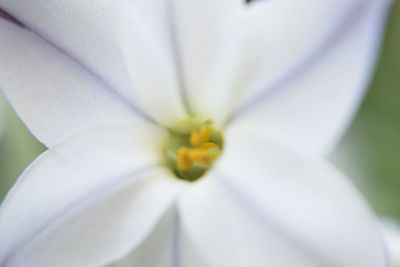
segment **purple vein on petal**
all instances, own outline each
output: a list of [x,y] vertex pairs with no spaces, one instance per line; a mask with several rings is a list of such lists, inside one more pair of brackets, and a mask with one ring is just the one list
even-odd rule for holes
[[338,45],[339,45],[343,37],[349,32],[359,19],[367,13],[367,9],[371,6],[365,6],[365,2],[356,4],[350,9],[349,14],[337,27],[317,49],[298,64],[291,69],[288,73],[284,75],[271,85],[264,89],[249,100],[237,108],[227,120],[225,124],[227,125],[254,107],[264,103],[276,95],[282,93],[288,89],[289,85],[294,82],[304,74],[328,51],[332,50]]
[[0,18],[1,18],[16,24],[22,27],[25,27],[21,22],[11,15],[2,9],[0,7]]

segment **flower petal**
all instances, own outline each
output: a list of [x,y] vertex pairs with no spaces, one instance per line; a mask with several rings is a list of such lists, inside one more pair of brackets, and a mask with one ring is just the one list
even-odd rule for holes
[[210,66],[216,54],[215,48],[216,44],[220,38],[220,31],[222,26],[230,17],[236,15],[244,6],[244,0],[172,0],[173,5],[174,25],[176,32],[176,37],[179,54],[178,53],[180,66],[182,72],[183,93],[189,107],[194,108],[196,113],[200,114],[207,110],[198,110],[196,105],[197,101],[196,97],[201,96],[201,100],[205,100],[209,91],[203,89],[204,80]]
[[285,78],[243,105],[237,116],[239,123],[243,123],[241,127],[246,127],[258,132],[267,132],[304,151],[319,153],[329,153],[344,131],[356,109],[371,76],[379,46],[382,28],[389,1],[377,1],[363,1],[363,8],[357,11],[352,19],[352,23],[347,23],[338,35],[333,37],[328,44],[315,55],[306,61]]
[[0,44],[0,86],[20,116],[35,136],[47,146],[54,146],[73,134],[86,129],[98,126],[122,122],[141,120],[123,100],[114,94],[110,88],[101,83],[84,69],[60,53],[53,47],[25,29],[0,18],[0,33],[2,37]]
[[[204,251],[200,248],[196,246],[195,242],[193,242],[184,228],[185,227],[181,227],[179,235],[179,240],[177,244],[177,249],[179,252],[177,256],[178,266],[185,267],[218,267],[217,265],[213,265],[206,259],[207,253],[203,253]],[[228,250],[230,249],[229,244],[226,244]],[[246,264],[242,266],[247,266]]]
[[[170,204],[179,184],[177,179],[169,179],[164,170],[150,170],[160,162],[158,150],[166,135],[165,131],[149,124],[135,124],[121,127],[101,128],[83,133],[72,138],[61,145],[46,152],[28,168],[7,196],[0,209],[0,265],[5,266],[14,262],[26,266],[45,266],[62,257],[55,249],[59,247],[52,243],[56,239],[68,238],[62,235],[69,231],[71,240],[75,239],[77,243],[60,242],[58,246],[64,246],[73,260],[82,259],[82,266],[88,266],[94,261],[121,257],[121,253],[126,253],[150,231],[152,226]],[[106,243],[121,242],[121,246],[117,246],[105,254]],[[119,222],[118,216],[124,216],[133,228],[127,228],[123,221]],[[92,237],[100,238],[90,247],[85,247]],[[96,232],[89,231],[89,224],[96,225]],[[46,248],[47,253],[39,250],[50,244],[52,248]],[[79,232],[80,227],[86,227],[87,233]],[[18,261],[29,260],[33,262],[29,264]],[[122,237],[125,235],[131,238],[129,242]],[[32,264],[41,260],[45,261],[38,265]],[[111,241],[112,231],[117,235]],[[116,226],[111,227],[110,219]],[[105,253],[101,257],[95,253]],[[114,192],[121,191],[121,196]],[[75,249],[82,250],[82,255]],[[69,266],[81,266],[73,264]]]
[[256,136],[246,135],[238,133],[228,133],[224,154],[208,177],[201,180],[179,200],[180,214],[183,227],[190,239],[213,266],[277,266],[281,267],[324,266],[346,267],[359,266],[372,267],[385,266],[385,254],[381,237],[373,216],[359,196],[343,177],[326,164],[294,154],[289,150],[282,148],[274,142],[270,143]]
[[242,118],[252,118],[259,125],[273,131],[305,149],[325,152],[337,139],[353,112],[365,88],[375,61],[382,23],[389,1],[339,0],[320,1],[316,0],[301,0],[293,3],[289,1],[257,1],[226,24],[219,30],[220,42],[215,45],[215,65],[208,66],[209,72],[203,75],[203,87],[190,93],[194,112],[201,112],[219,122],[223,123],[230,119],[239,117],[258,107],[260,116],[249,115]]
[[185,114],[181,101],[170,37],[168,29],[166,4],[159,4],[157,9],[153,7],[155,1],[126,1],[122,0],[112,1],[102,0],[98,1],[64,0],[55,2],[43,0],[36,1],[18,0],[14,1],[0,0],[0,7],[15,17],[30,29],[46,39],[60,50],[87,68],[117,91],[122,97],[146,112],[153,118],[164,124],[170,124],[182,118]]
[[399,267],[400,265],[400,226],[398,222],[394,220],[390,219],[384,219],[381,225],[389,255],[391,261],[391,265],[389,266],[395,267]]
[[214,63],[208,67],[208,73],[203,74],[203,89],[192,92],[193,105],[196,110],[206,111],[214,118],[219,121],[224,121],[238,104],[254,96],[255,92],[267,88],[282,76],[286,75],[291,69],[317,49],[350,14],[354,5],[359,4],[364,0],[330,0],[322,2],[317,0],[301,0],[293,3],[289,1],[257,1],[243,8],[218,27],[218,40],[213,44],[214,52]]
[[108,266],[109,267],[130,267],[134,266],[147,267],[174,267],[178,266],[174,262],[175,246],[175,235],[177,220],[175,207],[172,207],[161,219],[150,235],[142,242],[140,246],[134,249],[130,254]]
[[41,233],[31,242],[15,254],[12,258],[7,261],[6,266],[49,266],[72,266],[76,267],[103,266],[116,260],[128,253],[142,242],[153,229],[173,202],[181,184],[176,179],[168,177],[169,173],[165,170],[159,169],[150,171],[129,178],[138,179],[130,185],[125,184],[112,195],[102,200],[96,200],[91,203],[81,203],[80,211],[65,214],[47,229]]

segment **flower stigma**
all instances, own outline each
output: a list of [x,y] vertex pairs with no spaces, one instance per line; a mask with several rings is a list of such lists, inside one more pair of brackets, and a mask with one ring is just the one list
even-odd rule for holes
[[223,146],[223,142],[222,131],[215,126],[212,120],[199,117],[191,117],[180,122],[173,127],[169,129],[170,137],[163,151],[168,167],[173,171],[177,178],[189,181],[194,181],[203,176],[221,154]]

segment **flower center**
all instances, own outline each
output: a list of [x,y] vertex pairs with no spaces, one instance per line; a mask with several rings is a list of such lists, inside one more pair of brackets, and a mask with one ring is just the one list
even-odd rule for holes
[[198,117],[191,117],[179,123],[169,130],[170,137],[163,151],[168,166],[175,174],[178,178],[190,181],[196,180],[205,174],[221,153],[223,145],[223,141],[222,132],[217,128],[216,128],[211,120]]

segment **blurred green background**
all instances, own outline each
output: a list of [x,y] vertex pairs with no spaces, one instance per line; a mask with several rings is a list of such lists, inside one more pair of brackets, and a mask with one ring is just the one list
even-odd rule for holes
[[[331,161],[353,179],[364,195],[379,214],[393,216],[400,219],[400,162],[399,158],[400,148],[400,90],[398,90],[400,86],[400,3],[396,2],[393,7],[389,21],[383,48],[376,74],[372,82],[371,87],[359,112],[344,138],[336,150],[331,156]],[[39,154],[46,149],[36,141],[17,117],[10,106],[0,97],[1,104],[5,105],[5,126],[4,133],[0,141],[0,199],[2,198],[26,166]]]
[[390,215],[400,219],[400,89],[400,2],[396,1],[392,8],[380,58],[378,63],[377,70],[365,99],[354,121],[343,139],[331,157],[332,161],[350,177],[352,178],[378,213],[382,215]]

